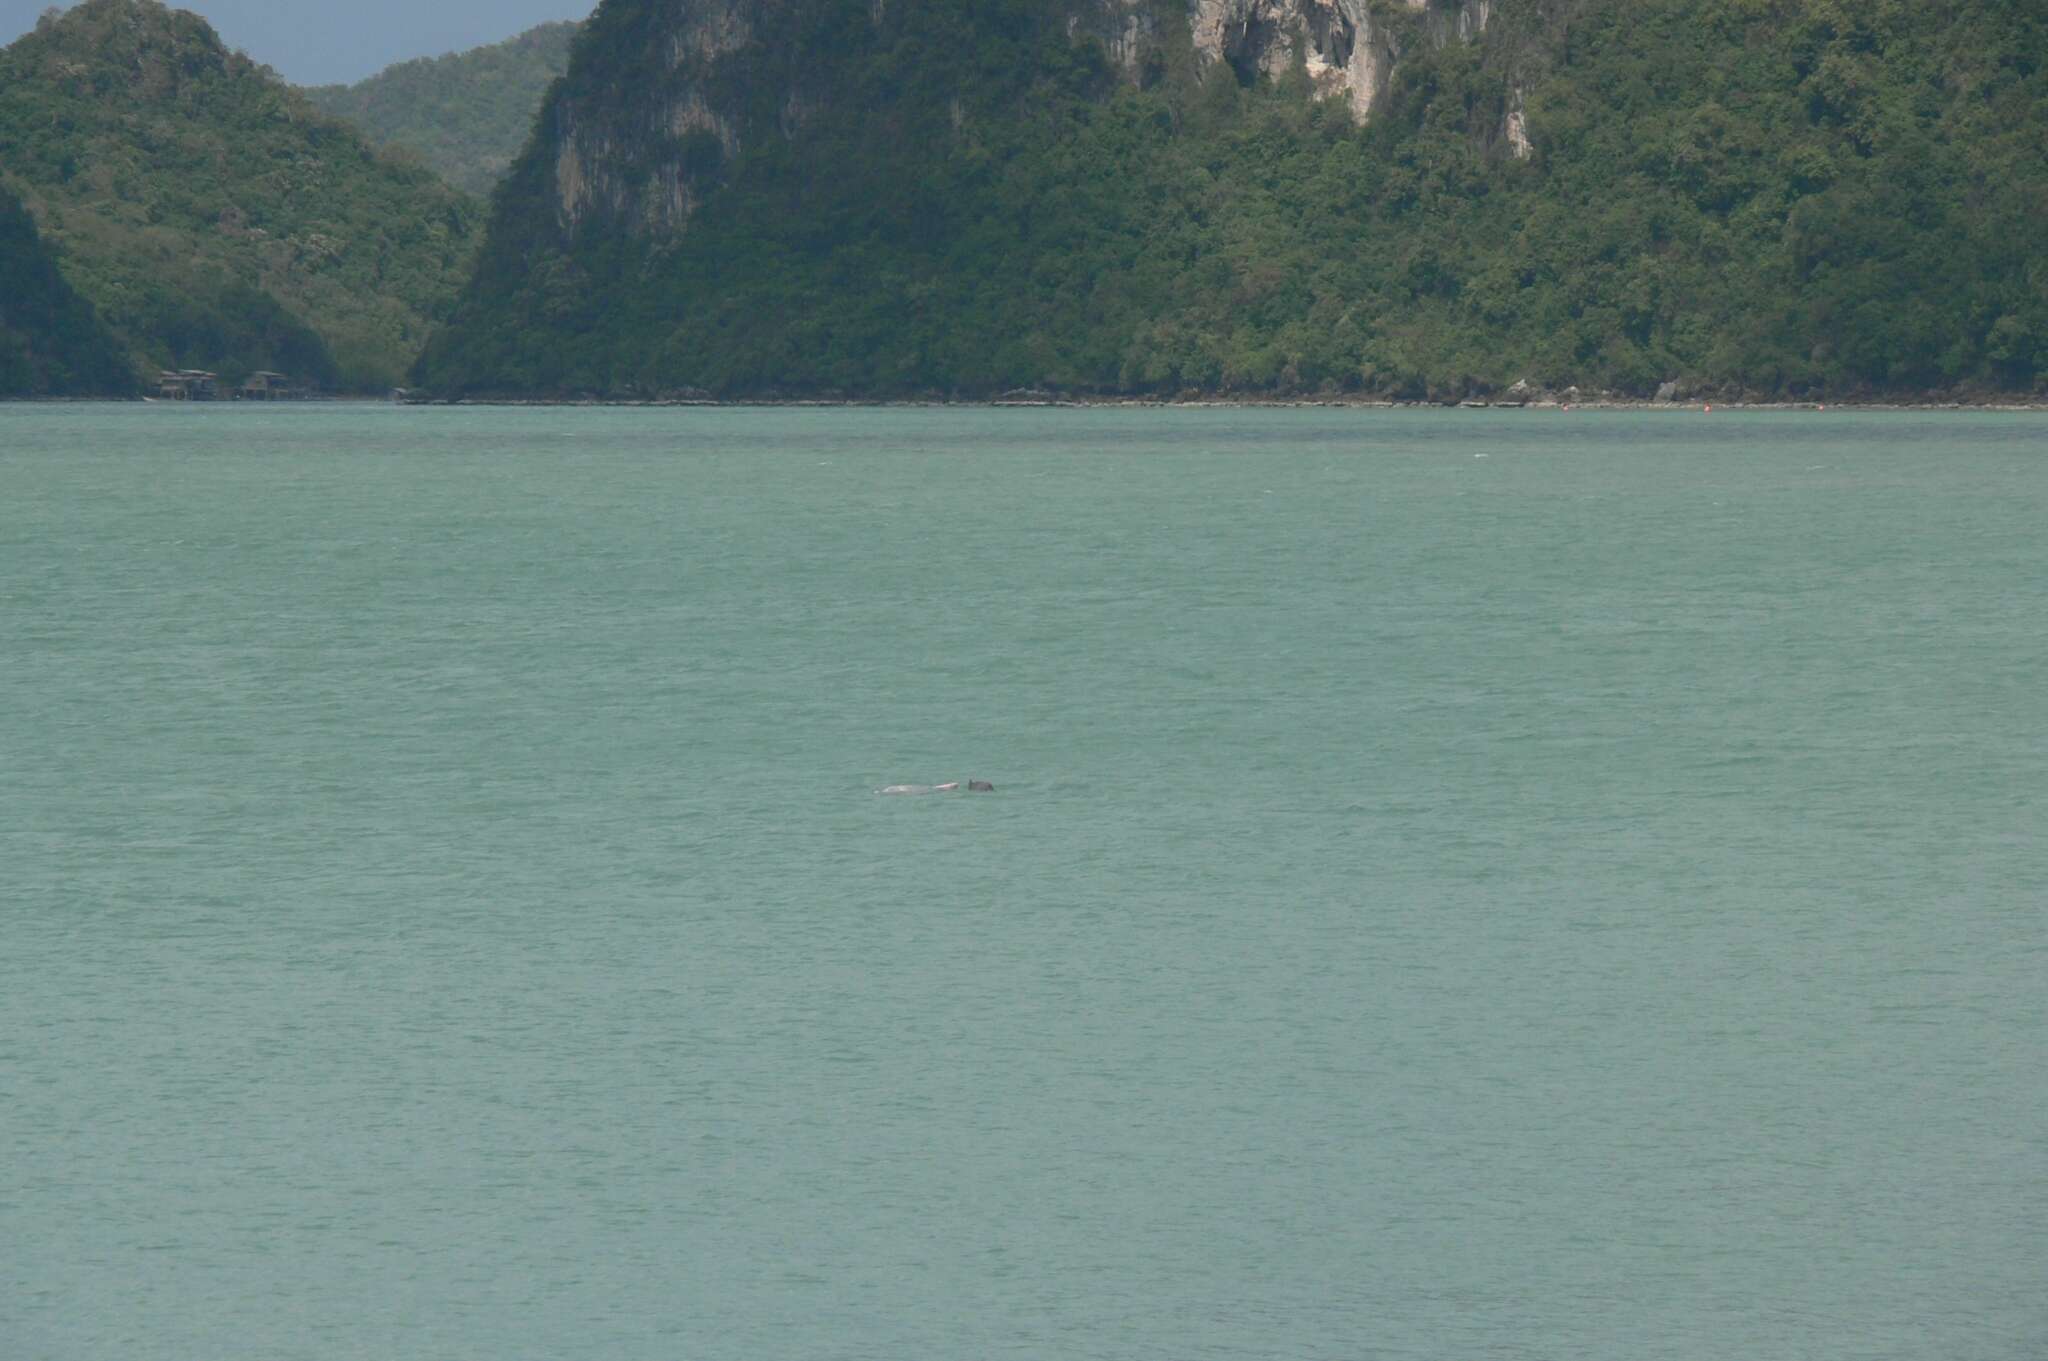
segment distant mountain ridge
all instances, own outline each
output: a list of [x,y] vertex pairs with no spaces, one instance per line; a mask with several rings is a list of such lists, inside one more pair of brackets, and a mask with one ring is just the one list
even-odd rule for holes
[[360,128],[375,144],[411,150],[451,185],[487,197],[524,146],[547,88],[567,70],[571,45],[580,25],[571,21],[540,25],[504,42],[434,58],[421,58],[399,63],[360,83],[305,88],[306,97],[317,107]]
[[396,385],[469,271],[481,210],[475,200],[444,185],[427,169],[375,151],[354,129],[321,113],[266,69],[228,49],[202,18],[147,0],[85,0],[0,51],[0,184],[22,197],[59,255],[66,280],[92,302],[141,367],[204,368],[232,381],[253,370],[272,369],[330,390],[377,391]]
[[476,277],[416,374],[443,395],[986,396],[1017,388],[1104,395],[1354,393],[1442,401],[1578,387],[1635,396],[1692,392],[1771,397],[2034,393],[2048,377],[2048,9],[2011,0],[874,0],[604,0],[498,197]]

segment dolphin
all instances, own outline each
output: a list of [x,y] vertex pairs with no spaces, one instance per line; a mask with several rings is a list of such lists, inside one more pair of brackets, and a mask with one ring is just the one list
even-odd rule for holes
[[[934,785],[901,784],[884,787],[874,791],[880,795],[921,795],[960,791],[963,787],[962,782],[956,782]],[[966,782],[964,788],[969,792],[994,792],[993,783],[975,780]]]

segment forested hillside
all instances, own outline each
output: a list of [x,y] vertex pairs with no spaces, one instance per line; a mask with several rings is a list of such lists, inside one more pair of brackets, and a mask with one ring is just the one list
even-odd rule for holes
[[[499,201],[477,277],[420,364],[419,379],[445,394],[982,395],[1025,386],[1079,393],[1360,393],[1449,399],[1529,384],[1649,395],[1664,387],[1759,397],[2025,393],[2041,388],[2048,353],[2048,9],[2020,0],[1454,0],[1355,0],[1390,59],[1361,66],[1359,28],[1305,37],[1290,68],[1199,47],[1230,0],[861,0],[606,0]],[[1365,95],[1318,97],[1340,60],[1369,73]]]
[[52,255],[40,239],[32,219],[13,196],[0,187],[0,397],[130,396],[136,389],[136,377],[120,345],[103,326],[90,305],[65,282]]
[[87,0],[0,51],[0,184],[20,194],[59,253],[66,276],[125,342],[139,366],[204,367],[231,379],[267,367],[335,389],[376,390],[400,382],[431,326],[445,314],[471,262],[481,205],[443,185],[426,169],[374,152],[355,131],[313,109],[298,92],[224,45],[202,19],[147,0]]
[[569,49],[579,25],[564,22],[541,25],[507,41],[456,54],[403,62],[355,85],[311,87],[304,92],[315,106],[354,125],[379,145],[408,148],[453,186],[487,197],[524,146],[545,92],[567,70]]

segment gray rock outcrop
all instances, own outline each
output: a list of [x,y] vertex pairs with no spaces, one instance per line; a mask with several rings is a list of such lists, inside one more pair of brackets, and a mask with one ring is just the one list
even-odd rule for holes
[[[1321,95],[1343,97],[1357,119],[1367,118],[1386,88],[1400,53],[1401,35],[1380,16],[1371,0],[1190,0],[1190,17],[1195,51],[1209,62],[1226,62],[1242,75],[1284,76],[1299,64]],[[1395,0],[1402,9],[1417,17],[1419,30],[1438,40],[1476,38],[1491,18],[1492,0]]]

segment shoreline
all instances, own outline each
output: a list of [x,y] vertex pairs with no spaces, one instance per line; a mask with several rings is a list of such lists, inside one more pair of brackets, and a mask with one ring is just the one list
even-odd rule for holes
[[397,404],[410,407],[489,408],[919,409],[1071,409],[1219,410],[1304,409],[1414,411],[1478,410],[1575,412],[1588,411],[1699,413],[1726,411],[1812,412],[1843,411],[1912,413],[1966,412],[2048,413],[2048,400],[1936,401],[1669,401],[1615,398],[1518,401],[1465,400],[1454,403],[1379,399],[1221,397],[1192,399],[1063,397],[960,399],[763,398],[741,399],[633,399],[496,397],[405,401]]
[[1609,397],[1566,399],[1547,397],[1527,401],[1472,399],[1450,402],[1375,398],[1226,396],[1181,398],[1014,396],[968,399],[914,398],[715,398],[476,397],[453,399],[411,397],[400,399],[365,395],[300,399],[290,402],[173,402],[140,397],[0,397],[0,406],[119,405],[273,410],[280,407],[383,406],[416,408],[805,409],[1089,409],[1200,410],[1319,409],[1409,411],[1504,410],[1570,412],[1654,412],[1667,413],[1847,411],[1889,413],[1986,412],[2048,414],[2048,397],[1961,401],[1856,399],[1826,401],[1658,400]]

